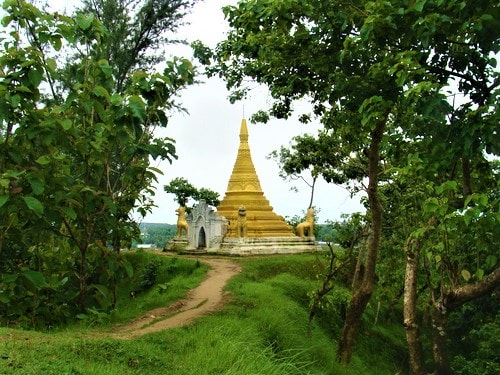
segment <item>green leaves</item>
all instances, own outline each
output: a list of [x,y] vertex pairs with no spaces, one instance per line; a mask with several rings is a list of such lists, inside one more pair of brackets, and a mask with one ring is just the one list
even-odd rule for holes
[[130,278],[133,276],[134,272],[132,264],[126,259],[123,257],[122,256],[119,260],[119,263],[121,266],[125,271],[128,277]]
[[3,27],[7,27],[13,19],[13,17],[9,16],[5,16],[1,19],[1,23]]
[[44,155],[37,158],[36,162],[41,165],[46,165],[50,163],[50,158],[46,155]]
[[72,220],[74,220],[77,218],[77,214],[73,208],[69,207],[63,207],[65,206],[61,207],[60,208],[60,209],[65,216]]
[[8,195],[0,195],[0,208],[8,201],[9,197]]
[[219,194],[210,190],[211,189],[201,188],[199,189],[195,187],[184,178],[179,177],[172,180],[168,185],[164,185],[164,191],[175,195],[177,203],[181,206],[187,206],[188,200],[191,198],[197,201],[202,199],[206,200],[207,204],[216,206],[219,201]]
[[112,78],[113,72],[113,67],[109,64],[107,60],[103,59],[101,60],[99,60],[97,64],[98,64],[99,69],[103,72],[106,79]]
[[46,61],[46,66],[49,72],[54,73],[56,72],[57,68],[57,63],[55,59],[51,58],[47,58]]
[[134,117],[138,118],[141,122],[145,122],[146,120],[147,115],[146,108],[145,104],[141,97],[135,95],[128,98],[128,107],[133,115]]
[[40,70],[42,69],[30,69],[28,72],[28,77],[30,82],[34,87],[38,87],[42,81],[43,77],[43,71]]
[[66,131],[70,130],[72,128],[73,124],[72,120],[68,118],[65,118],[58,121],[62,128]]
[[37,292],[48,285],[43,274],[37,271],[29,270],[25,270],[21,273],[21,277],[24,278],[26,287],[34,292]]
[[35,175],[30,175],[27,177],[32,190],[34,195],[39,195],[43,193],[45,189],[44,182],[41,178]]
[[390,107],[392,103],[385,101],[383,97],[376,95],[378,96],[373,96],[364,100],[358,111],[362,114],[361,123],[363,125],[369,125],[372,130],[376,123],[380,121],[384,121],[387,116],[387,111]]
[[472,194],[467,197],[465,201],[464,206],[469,206],[469,204],[473,202],[474,203],[480,207],[485,208],[488,204],[488,196],[485,194],[481,194],[475,193],[477,194]]
[[121,106],[123,102],[123,99],[121,95],[116,93],[114,93],[110,98],[110,103],[115,106]]
[[41,202],[37,199],[33,197],[27,196],[28,197],[23,197],[23,199],[29,209],[33,211],[33,212],[39,217],[43,216],[44,208]]
[[494,269],[496,267],[498,260],[496,255],[491,254],[487,256],[485,261],[485,265],[488,270]]
[[101,97],[109,101],[110,100],[110,96],[108,92],[104,87],[100,86],[96,86],[93,88],[93,92],[97,97]]
[[465,281],[469,281],[470,280],[472,276],[470,272],[468,270],[464,269],[461,272],[461,274],[463,278]]
[[422,12],[425,4],[428,1],[426,0],[416,0],[413,5],[413,9],[417,11],[418,12]]
[[76,23],[78,27],[85,31],[86,30],[88,30],[91,26],[93,22],[95,17],[94,14],[90,13],[78,13],[76,17]]

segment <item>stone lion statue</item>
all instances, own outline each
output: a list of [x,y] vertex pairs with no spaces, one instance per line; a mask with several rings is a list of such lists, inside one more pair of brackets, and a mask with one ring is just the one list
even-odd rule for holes
[[177,222],[177,232],[176,237],[178,238],[182,237],[182,233],[184,229],[185,232],[186,237],[188,233],[188,224],[186,218],[186,208],[187,207],[181,206],[175,210],[177,214],[178,217]]
[[306,215],[306,219],[305,221],[298,224],[296,228],[297,234],[300,237],[306,237],[306,233],[308,238],[309,237],[313,237],[314,235],[314,209],[310,207],[307,211]]
[[240,238],[246,237],[247,233],[247,220],[246,216],[247,212],[245,206],[241,205],[238,210],[238,216],[236,226],[236,231],[237,237],[242,237]]

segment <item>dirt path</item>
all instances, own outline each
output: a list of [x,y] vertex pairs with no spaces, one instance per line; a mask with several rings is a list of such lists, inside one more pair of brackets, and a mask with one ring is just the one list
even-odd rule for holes
[[176,302],[168,306],[152,310],[134,320],[128,324],[116,327],[111,335],[118,338],[129,339],[170,328],[181,327],[190,323],[196,318],[215,310],[221,307],[224,302],[224,298],[226,294],[223,289],[229,279],[235,275],[241,270],[239,265],[227,259],[215,258],[204,258],[199,260],[211,266],[207,274],[207,278],[196,288],[191,290],[185,299]]

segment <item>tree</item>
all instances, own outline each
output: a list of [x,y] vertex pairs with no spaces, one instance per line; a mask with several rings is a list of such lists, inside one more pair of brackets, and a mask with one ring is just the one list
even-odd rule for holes
[[[299,179],[306,183],[311,189],[310,200],[307,209],[313,206],[315,186],[319,174],[316,170],[316,163],[307,160],[316,156],[310,151],[313,149],[307,146],[307,140],[315,141],[313,137],[307,134],[302,137],[298,136],[293,139],[290,147],[293,151],[283,146],[281,148],[279,152],[275,150],[268,156],[276,160],[280,168],[280,177],[285,180],[297,180]],[[302,174],[302,171],[311,165],[315,168],[309,172],[313,181],[309,182]],[[305,147],[302,143],[306,143]],[[305,164],[307,167],[303,168]]]
[[[116,252],[109,251],[108,246],[120,249],[116,239],[128,241],[140,234],[129,216],[130,209],[147,210],[147,198],[157,171],[149,166],[149,157],[173,158],[175,150],[170,141],[153,138],[146,128],[157,119],[164,117],[176,92],[193,81],[194,72],[188,60],[175,60],[161,73],[151,74],[137,70],[127,80],[122,92],[115,91],[114,69],[105,58],[107,30],[93,14],[79,13],[73,18],[41,11],[28,2],[13,0],[4,2],[4,9],[8,12],[1,24],[10,31],[3,38],[0,62],[0,129],[1,133],[0,186],[0,253],[2,322],[10,322],[23,318],[30,311],[32,325],[67,319],[75,311],[84,311],[89,307],[113,308],[117,279],[132,272],[130,265]],[[66,48],[80,50],[73,63],[73,85],[63,90],[64,73],[58,69],[57,53]],[[51,311],[51,306],[58,306],[58,312]]]
[[181,206],[186,207],[190,197],[196,201],[205,200],[208,205],[217,206],[219,203],[219,194],[211,190],[206,188],[202,188],[198,189],[195,187],[184,178],[180,177],[177,177],[168,184],[164,186],[165,192],[169,193],[174,194],[176,198],[176,202]]
[[[346,184],[353,179],[358,182],[365,176],[363,162],[356,157],[351,158],[336,148],[331,146],[336,142],[332,135],[327,131],[321,131],[315,136],[308,134],[301,135],[294,137],[290,143],[289,148],[282,146],[279,151],[273,151],[269,156],[277,161],[280,167],[280,176],[284,179],[302,179],[311,189],[311,198],[308,207],[311,207],[314,199],[314,188],[318,177],[321,176],[329,183]],[[312,178],[312,182],[309,182],[300,174],[308,170]],[[353,193],[357,192],[359,188],[354,185],[347,188]],[[348,164],[339,169],[339,166],[343,163]]]
[[[260,112],[252,119],[265,121],[271,116],[287,119],[292,113],[294,100],[306,98],[311,104],[312,113],[299,116],[305,123],[316,115],[324,126],[310,152],[324,150],[321,138],[327,138],[330,151],[327,158],[331,163],[322,166],[320,174],[338,170],[339,182],[360,181],[362,186],[366,177],[370,224],[368,243],[362,259],[364,272],[360,281],[354,287],[339,345],[339,357],[348,364],[364,310],[374,289],[378,252],[382,241],[383,207],[388,199],[380,189],[397,181],[404,187],[413,184],[412,178],[401,179],[404,171],[411,172],[429,203],[409,205],[415,218],[428,216],[425,212],[442,212],[439,222],[441,236],[450,236],[449,216],[464,221],[463,208],[488,221],[488,239],[492,238],[496,197],[488,178],[482,180],[477,173],[481,168],[492,171],[491,164],[484,157],[485,152],[497,155],[495,124],[498,120],[498,73],[493,70],[496,62],[492,54],[498,51],[498,6],[492,0],[472,3],[461,1],[444,2],[440,0],[393,3],[381,1],[285,1],[249,0],[223,9],[232,30],[213,52],[199,43],[194,46],[199,60],[208,65],[207,74],[223,76],[232,92],[231,100],[239,99],[246,94],[245,79],[250,78],[267,86],[275,101],[267,112]],[[443,347],[436,332],[434,356],[437,370],[446,374]],[[465,95],[470,100],[458,108],[447,101],[446,89]],[[497,284],[496,270],[479,281],[481,293],[486,293]],[[478,204],[479,197],[471,194],[474,183],[479,184],[488,198],[481,209]],[[443,207],[435,193],[457,195],[461,188],[461,196]],[[415,220],[414,233],[421,234],[426,224]],[[490,241],[483,256],[492,255],[494,242]],[[457,226],[452,231],[456,237],[470,242],[474,239],[460,236]],[[440,306],[445,295],[431,297]],[[465,260],[463,250],[457,249],[457,256]],[[446,185],[449,177],[460,183]],[[416,161],[421,161],[422,170],[415,169]],[[458,173],[456,160],[460,161],[461,169]],[[443,322],[436,321],[442,332]]]
[[94,14],[108,28],[109,36],[106,40],[105,57],[115,68],[113,73],[115,80],[116,91],[120,92],[125,88],[126,80],[130,78],[130,73],[136,70],[150,71],[155,69],[158,64],[165,62],[163,48],[169,44],[182,43],[184,42],[176,38],[175,34],[179,27],[185,24],[185,17],[198,0],[84,0],[82,11]]
[[[171,44],[184,42],[175,38],[175,32],[183,24],[183,19],[197,0],[114,0],[110,1],[96,0],[84,0],[81,12],[94,14],[108,28],[106,38],[102,39],[102,46],[99,52],[113,68],[113,88],[118,94],[127,89],[132,74],[137,71],[154,73],[160,64],[166,65],[164,77],[168,77],[166,82],[175,91],[184,86],[185,82],[192,79],[192,67],[186,60],[175,58],[171,61],[166,61],[161,49]],[[167,137],[160,139],[153,133],[158,126],[165,127],[169,124],[166,111],[156,111],[155,115],[148,118],[141,130],[136,133],[138,143],[150,143],[149,147],[156,143],[157,148],[154,154],[163,153],[163,157],[171,161],[176,158],[173,140]],[[118,157],[113,157],[110,177],[116,196],[125,197],[129,202],[133,202],[127,195],[128,186],[122,184],[119,177],[122,170],[128,168],[129,161]],[[131,207],[120,212],[123,222],[115,231],[114,247],[117,252],[122,241],[122,234],[126,236],[128,224],[128,213]],[[75,70],[73,63],[75,56],[69,59],[64,68],[67,72],[64,76],[66,87],[72,87]],[[154,205],[153,200],[144,195],[142,207],[138,211],[144,216]],[[168,110],[185,110],[175,102],[174,96],[170,95],[163,99],[168,101]],[[139,188],[143,183],[143,178],[137,178],[134,182]],[[147,163],[148,155],[136,155],[136,158],[145,158]],[[118,154],[120,150],[118,145],[112,154]],[[81,52],[77,50],[76,55],[77,61]],[[149,196],[154,196],[154,192],[150,189]]]

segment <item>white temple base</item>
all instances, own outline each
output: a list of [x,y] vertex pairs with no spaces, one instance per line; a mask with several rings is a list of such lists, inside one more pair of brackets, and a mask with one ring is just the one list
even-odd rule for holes
[[207,253],[212,253],[243,256],[252,255],[286,254],[313,252],[319,250],[319,246],[315,241],[315,237],[269,237],[265,238],[224,238],[219,249],[207,249]]

